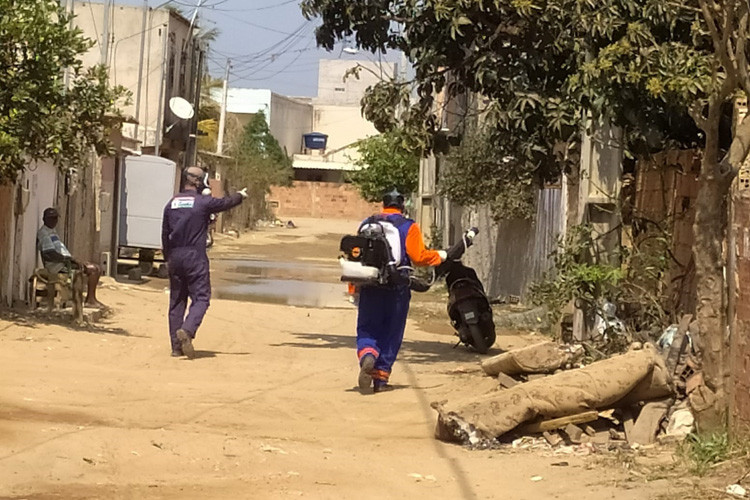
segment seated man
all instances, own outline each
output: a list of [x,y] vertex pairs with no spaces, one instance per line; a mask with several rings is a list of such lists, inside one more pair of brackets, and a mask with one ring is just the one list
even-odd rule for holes
[[55,229],[59,219],[58,211],[53,208],[47,208],[43,213],[43,225],[37,233],[37,247],[40,253],[44,267],[49,276],[48,293],[49,307],[51,308],[54,302],[54,285],[59,279],[60,273],[68,273],[73,269],[81,269],[88,278],[87,283],[87,294],[85,305],[91,307],[103,307],[96,299],[96,288],[98,284],[101,272],[97,265],[90,263],[83,263],[73,258],[68,250],[59,237]]

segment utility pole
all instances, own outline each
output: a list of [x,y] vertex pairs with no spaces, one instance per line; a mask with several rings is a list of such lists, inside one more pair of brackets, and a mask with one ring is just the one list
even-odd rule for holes
[[169,56],[169,49],[168,45],[169,37],[169,24],[164,24],[162,29],[163,43],[162,60],[161,65],[162,67],[160,85],[155,142],[155,156],[159,156],[161,148],[163,129],[163,124],[165,120],[166,113],[164,104],[167,80],[167,72],[169,68],[168,62]]
[[[74,3],[74,1],[76,0],[66,0],[66,13],[70,16],[69,29],[73,28]],[[70,86],[71,71],[69,67],[66,67],[64,71],[64,84],[66,91]]]
[[218,133],[216,155],[223,155],[223,145],[225,129],[227,103],[228,97],[228,82],[231,65],[231,60],[227,59],[225,74],[223,85],[220,116]]
[[106,0],[103,7],[103,28],[101,46],[101,54],[100,61],[103,66],[108,66],[109,44],[109,40],[110,16],[111,0]]
[[[142,87],[142,81],[144,64],[145,42],[147,28],[148,10],[149,12],[148,0],[144,0],[143,6],[142,23],[140,37],[140,50],[136,93],[135,106],[135,122],[136,120],[134,138],[137,142],[139,135],[140,124],[139,122]],[[144,125],[144,141],[145,139],[145,127]]]

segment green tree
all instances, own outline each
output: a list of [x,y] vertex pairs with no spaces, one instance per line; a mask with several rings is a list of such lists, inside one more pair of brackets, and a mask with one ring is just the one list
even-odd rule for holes
[[266,215],[265,196],[270,190],[271,185],[289,185],[292,178],[292,161],[270,132],[264,113],[260,112],[255,114],[244,128],[239,140],[229,151],[234,160],[228,172],[229,180],[238,187],[247,187],[250,195],[246,208],[240,215],[242,226],[252,225],[259,219]]
[[[747,0],[503,0],[469,2],[453,0],[304,0],[301,5],[306,16],[323,18],[316,35],[319,45],[331,49],[337,40],[354,37],[361,48],[375,52],[396,49],[404,51],[415,68],[416,103],[409,103],[405,82],[384,82],[372,88],[363,103],[363,111],[381,130],[400,126],[430,149],[440,145],[440,126],[434,115],[437,93],[444,92],[447,102],[468,92],[481,95],[489,101],[484,111],[500,152],[516,159],[515,166],[544,180],[578,164],[578,146],[582,132],[600,122],[623,127],[628,154],[642,154],[672,145],[703,147],[704,153],[696,211],[694,252],[697,280],[697,318],[706,346],[704,356],[706,385],[699,393],[707,410],[698,414],[699,429],[707,431],[726,425],[728,395],[727,288],[723,273],[723,246],[726,230],[725,201],[732,181],[750,148],[750,118],[739,123],[731,145],[721,146],[721,126],[727,108],[740,91],[750,96],[747,41],[750,18]],[[396,116],[397,105],[408,111]]]
[[360,157],[354,162],[361,168],[350,176],[352,181],[366,200],[376,202],[381,200],[384,192],[394,188],[403,193],[410,193],[415,192],[418,186],[419,162],[419,155],[415,154],[412,150],[404,145],[402,137],[397,132],[388,132],[380,135],[373,136],[359,142],[358,149]]
[[494,139],[491,131],[481,125],[467,128],[460,144],[451,148],[445,159],[446,168],[440,172],[439,191],[463,206],[487,205],[496,220],[505,220],[517,218],[528,219],[534,216],[536,208],[536,197],[538,189],[535,171],[522,168],[515,157],[505,155]]
[[[56,0],[39,0],[32,2],[17,0],[0,0],[0,73],[0,182],[13,181],[30,160],[51,159],[60,169],[85,166],[92,147],[102,154],[108,148],[107,114],[117,114],[117,100],[127,94],[122,87],[109,88],[106,71],[103,67],[83,68],[81,57],[92,45],[91,41],[83,37],[80,30],[69,28],[70,18]],[[70,83],[66,87],[65,70]]]

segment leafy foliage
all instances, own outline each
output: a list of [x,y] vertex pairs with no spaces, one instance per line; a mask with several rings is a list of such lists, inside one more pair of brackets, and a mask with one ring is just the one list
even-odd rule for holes
[[622,268],[608,264],[592,252],[597,248],[592,226],[587,225],[571,227],[567,234],[558,241],[558,249],[554,254],[554,270],[546,274],[530,287],[530,297],[535,304],[546,305],[553,322],[557,322],[560,318],[563,309],[571,300],[592,311],[596,310],[604,299],[612,300],[623,275]]
[[[586,123],[582,118],[588,113],[594,121],[600,117],[625,127],[630,146],[637,152],[662,147],[669,142],[692,146],[701,140],[684,107],[685,101],[668,100],[646,88],[647,78],[658,69],[669,72],[668,65],[678,65],[681,73],[659,84],[671,89],[682,85],[697,88],[705,85],[707,62],[701,50],[680,48],[693,42],[695,15],[656,0],[608,0],[602,1],[560,0],[498,0],[491,2],[457,2],[453,0],[375,0],[363,4],[354,0],[305,0],[302,4],[304,15],[322,17],[323,24],[316,33],[319,45],[331,49],[337,40],[354,36],[359,47],[372,51],[403,50],[417,73],[413,82],[385,81],[371,88],[363,101],[363,113],[382,131],[399,127],[422,149],[446,152],[442,113],[460,120],[449,125],[453,133],[463,133],[463,120],[479,113],[487,126],[498,158],[512,157],[520,203],[524,203],[523,191],[531,176],[542,182],[558,178],[561,172],[578,164],[580,135]],[[508,169],[497,170],[498,182],[487,181],[480,189],[455,193],[463,203],[473,204],[506,199]],[[454,169],[452,185],[471,185],[476,178],[477,169]],[[483,96],[483,109],[462,105],[461,98],[468,93]],[[495,216],[501,218],[508,207],[496,206]],[[668,51],[652,44],[663,42],[675,47]],[[688,83],[682,77],[698,70]],[[412,103],[409,98],[413,87],[417,97]]]
[[531,218],[535,213],[535,202],[538,185],[535,172],[523,169],[514,157],[503,156],[503,152],[488,130],[484,129],[468,132],[459,146],[452,148],[445,159],[446,169],[441,172],[439,183],[440,191],[451,199],[464,206],[483,204],[488,205],[496,219]]
[[[0,0],[0,65],[3,69],[0,73],[0,182],[13,181],[29,160],[52,159],[59,168],[85,165],[93,147],[100,155],[108,149],[108,114],[117,115],[117,100],[127,95],[123,87],[109,88],[106,69],[99,67],[84,69],[80,57],[92,46],[92,42],[83,37],[80,30],[69,28],[70,18],[56,0],[41,0],[30,2],[15,0]],[[67,67],[70,84],[66,89],[65,72]]]
[[741,447],[734,445],[730,442],[729,437],[726,433],[715,433],[706,436],[702,436],[695,434],[688,435],[686,439],[680,446],[678,451],[683,460],[687,462],[694,473],[700,475],[704,475],[709,469],[714,464],[725,461],[733,455],[737,455],[736,451],[744,451],[746,455],[747,450],[740,450]]
[[350,176],[351,180],[358,188],[363,197],[368,201],[377,202],[381,200],[384,193],[394,188],[405,194],[415,192],[418,186],[419,162],[419,156],[403,144],[403,137],[398,132],[392,131],[365,139],[359,142],[358,149],[360,156],[354,163],[361,168]]
[[238,188],[247,187],[250,195],[249,200],[244,205],[249,207],[242,225],[251,225],[260,218],[266,215],[265,196],[269,191],[272,185],[286,185],[290,183],[292,178],[292,164],[291,160],[282,149],[276,139],[271,134],[264,113],[260,112],[254,115],[245,127],[237,144],[232,147],[230,151],[234,159],[227,173],[232,182],[236,184]]

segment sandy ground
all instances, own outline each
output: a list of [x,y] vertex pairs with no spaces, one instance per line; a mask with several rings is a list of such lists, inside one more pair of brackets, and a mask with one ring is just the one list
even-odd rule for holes
[[[0,498],[36,499],[79,498],[322,498],[571,499],[654,499],[671,491],[669,480],[648,481],[627,473],[623,463],[590,456],[556,455],[550,450],[470,450],[433,439],[436,415],[429,402],[483,392],[495,386],[493,380],[481,376],[477,356],[454,344],[446,329],[425,331],[412,319],[408,325],[405,344],[391,380],[397,391],[365,396],[354,390],[357,375],[353,329],[356,311],[344,302],[336,309],[296,308],[282,305],[214,300],[196,342],[197,360],[169,358],[164,280],[135,286],[108,281],[102,286],[100,298],[115,309],[111,317],[90,328],[76,329],[5,314],[0,321]],[[266,228],[235,239],[220,238],[212,253],[217,259],[235,257],[331,263],[337,253],[338,238],[356,223],[295,220],[300,229]],[[498,342],[503,348],[527,342],[522,336],[502,335]]]

